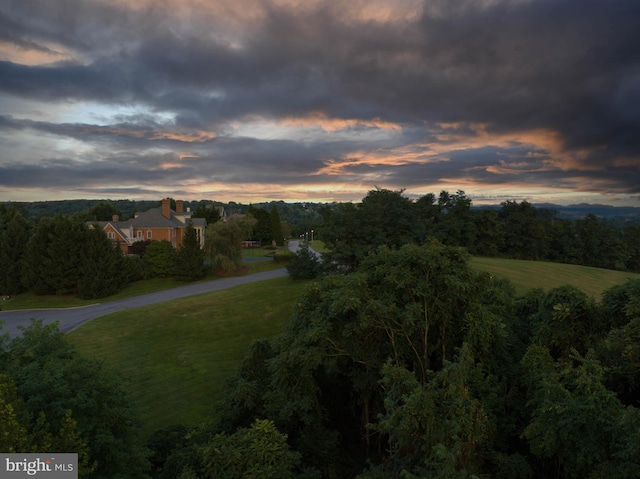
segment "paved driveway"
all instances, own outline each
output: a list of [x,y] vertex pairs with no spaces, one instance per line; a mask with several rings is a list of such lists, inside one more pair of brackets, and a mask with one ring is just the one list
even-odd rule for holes
[[[289,249],[293,252],[297,252],[300,248],[300,244],[301,242],[297,240],[291,240],[288,245]],[[318,259],[321,259],[322,255],[311,247],[309,247],[309,250],[314,254],[315,254]]]
[[284,268],[275,270],[237,277],[219,279],[156,292],[120,300],[74,308],[3,311],[0,311],[0,320],[3,324],[0,334],[8,332],[10,337],[14,337],[20,333],[18,326],[27,326],[32,318],[43,320],[43,324],[48,324],[58,320],[60,331],[67,332],[85,322],[107,314],[132,308],[154,304],[199,294],[222,290],[244,284],[287,276],[287,270]]

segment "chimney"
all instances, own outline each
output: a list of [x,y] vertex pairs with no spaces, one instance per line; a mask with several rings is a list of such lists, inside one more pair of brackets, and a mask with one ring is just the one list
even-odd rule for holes
[[170,219],[171,218],[170,211],[170,198],[166,198],[162,200],[162,214],[166,219]]
[[114,214],[112,217],[112,222],[118,222],[119,220],[119,216],[118,214]]
[[176,213],[183,213],[183,200],[176,200]]

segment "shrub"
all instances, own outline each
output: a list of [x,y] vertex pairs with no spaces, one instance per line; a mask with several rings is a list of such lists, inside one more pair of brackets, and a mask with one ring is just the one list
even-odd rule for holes
[[316,254],[312,252],[307,244],[303,244],[299,250],[291,256],[291,259],[287,267],[290,277],[295,280],[300,279],[313,279],[320,275],[321,269],[321,264],[320,260]]
[[272,254],[274,261],[279,262],[288,262],[292,259],[293,255],[290,251],[284,250],[280,251],[279,251],[274,254]]
[[155,241],[147,247],[145,254],[143,258],[149,270],[149,277],[172,277],[174,274],[176,252],[171,243],[165,239],[161,241]]

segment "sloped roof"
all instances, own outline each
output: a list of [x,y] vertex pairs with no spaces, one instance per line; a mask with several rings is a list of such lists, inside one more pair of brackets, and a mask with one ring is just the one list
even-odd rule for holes
[[121,228],[119,223],[117,222],[106,222],[109,223],[124,240],[130,241],[130,239],[127,233]]
[[202,218],[188,218],[189,222],[191,222],[192,223],[194,227],[206,227],[206,219]]
[[91,221],[86,223],[87,225],[91,226],[95,225],[104,230],[107,225],[110,225],[121,238],[128,243],[131,242],[131,239],[125,230],[121,227],[124,226],[124,222],[104,221]]
[[162,213],[162,207],[157,207],[138,214],[135,218],[120,223],[127,226],[131,225],[135,228],[168,228],[183,227],[184,223],[177,218],[173,217],[175,212],[171,211],[171,220],[164,217]]
[[162,207],[156,207],[140,213],[134,218],[124,221],[94,221],[89,223],[97,225],[103,229],[109,224],[112,226],[121,237],[129,242],[136,240],[136,238],[130,238],[128,234],[130,228],[138,229],[153,228],[184,228],[189,222],[195,227],[206,227],[206,219],[202,218],[189,218],[190,213],[178,213],[170,209],[170,219],[166,218],[162,213]]

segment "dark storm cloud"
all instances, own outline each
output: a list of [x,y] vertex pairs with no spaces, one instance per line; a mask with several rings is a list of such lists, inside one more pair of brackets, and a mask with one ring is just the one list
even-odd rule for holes
[[[108,126],[0,118],[0,129],[32,130],[85,142],[96,150],[102,145],[110,148],[92,163],[56,166],[60,181],[81,182],[94,172],[115,182],[122,181],[122,169],[108,167],[112,150],[128,156],[131,166],[125,177],[161,182],[166,170],[154,169],[153,149],[170,158],[189,158],[170,173],[181,180],[199,174],[239,183],[243,181],[314,184],[332,180],[323,170],[324,165],[362,159],[342,168],[345,175],[378,177],[400,188],[423,181],[455,179],[488,184],[527,183],[576,188],[580,180],[592,190],[639,193],[640,175],[640,2],[633,0],[429,1],[403,20],[358,16],[358,3],[351,10],[341,2],[320,2],[297,8],[266,2],[242,7],[181,4],[173,14],[157,1],[129,8],[122,2],[9,0],[0,5],[0,39],[25,50],[55,53],[52,63],[34,65],[6,60],[0,62],[0,92],[17,97],[53,103],[92,101],[112,105],[142,105],[149,114],[167,114],[172,120],[161,121],[145,115],[112,121]],[[330,134],[304,141],[256,139],[233,133],[233,123],[256,119],[306,118],[314,114],[330,119],[392,122],[403,130],[385,140],[331,138]],[[364,163],[367,153],[410,148],[437,141],[445,147],[450,140],[439,138],[442,123],[458,123],[457,140],[479,137],[472,125],[481,124],[487,136],[516,135],[528,130],[557,133],[558,147],[554,152],[528,143],[471,146],[442,153],[426,149],[413,160],[400,164]],[[4,166],[2,184],[18,184],[19,165]],[[36,178],[40,159],[34,159],[32,176],[23,173],[22,183]],[[200,136],[188,132],[202,130]]]

